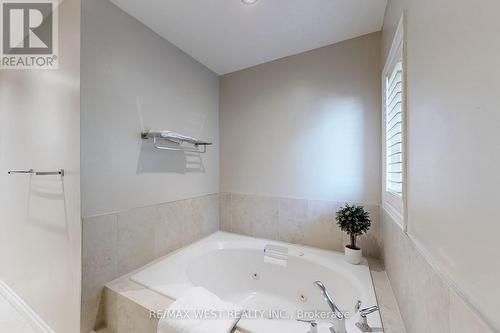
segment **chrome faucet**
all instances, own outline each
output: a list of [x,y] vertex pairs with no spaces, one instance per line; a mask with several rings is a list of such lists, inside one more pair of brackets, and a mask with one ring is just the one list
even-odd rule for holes
[[333,311],[334,312],[336,316],[342,315],[342,312],[337,306],[324,285],[321,281],[315,281],[314,284],[316,286],[320,289],[325,301],[326,301],[332,312]]
[[329,329],[331,333],[346,333],[344,313],[338,308],[333,299],[328,292],[324,284],[320,281],[315,281],[313,284],[319,288],[323,296],[329,307],[334,314],[337,319],[329,323],[332,325]]
[[355,306],[355,312],[357,313],[359,312],[360,317],[359,321],[355,324],[358,329],[362,332],[372,332],[372,328],[368,325],[367,319],[367,315],[379,310],[379,306],[373,306],[362,309],[360,309],[361,305],[361,301],[358,301]]
[[313,320],[310,320],[296,319],[298,321],[308,323],[310,324],[310,331],[309,329],[308,333],[317,333],[317,322]]

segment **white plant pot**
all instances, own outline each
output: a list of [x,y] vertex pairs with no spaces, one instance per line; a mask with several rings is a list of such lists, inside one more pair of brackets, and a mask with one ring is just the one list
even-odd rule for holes
[[345,253],[346,261],[354,265],[358,265],[361,261],[362,255],[362,250],[360,249],[355,250],[345,246]]

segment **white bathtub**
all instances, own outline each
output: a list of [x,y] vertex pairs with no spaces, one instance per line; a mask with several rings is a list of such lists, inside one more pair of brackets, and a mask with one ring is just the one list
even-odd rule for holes
[[[244,309],[259,310],[284,310],[294,318],[298,310],[311,311],[328,311],[329,309],[318,288],[313,285],[314,280],[321,280],[326,286],[340,309],[352,313],[351,318],[346,321],[347,333],[360,333],[359,329],[353,325],[359,319],[354,313],[354,305],[358,299],[362,301],[362,308],[377,304],[368,264],[363,260],[361,264],[356,266],[346,263],[341,253],[322,250],[273,241],[248,237],[222,232],[217,232],[146,267],[131,277],[132,280],[168,297],[176,299],[192,286],[203,286],[223,299],[241,305]],[[241,319],[237,326],[242,332],[261,333],[307,333],[310,325],[292,320],[258,319]],[[288,247],[288,258],[285,266],[264,261],[264,248],[268,243]],[[382,324],[377,311],[368,316],[368,324],[374,328],[374,332],[382,332]],[[325,332],[326,323],[321,325],[319,332]]]

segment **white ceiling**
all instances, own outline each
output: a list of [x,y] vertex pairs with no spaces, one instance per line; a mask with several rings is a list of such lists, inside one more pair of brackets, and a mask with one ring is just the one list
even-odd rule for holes
[[381,29],[387,0],[259,0],[253,5],[245,5],[239,0],[110,0],[114,3],[191,56],[218,74],[224,74],[280,58],[338,42],[376,31]]

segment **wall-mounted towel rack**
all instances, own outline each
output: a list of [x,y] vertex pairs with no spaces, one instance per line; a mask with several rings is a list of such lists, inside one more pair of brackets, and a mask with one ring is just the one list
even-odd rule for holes
[[[206,153],[206,146],[213,144],[210,142],[202,141],[195,138],[183,135],[172,131],[164,130],[149,130],[141,132],[141,138],[145,140],[149,139],[153,139],[153,143],[154,147],[161,150],[178,151],[201,153]],[[160,145],[158,142],[159,138],[168,141],[168,143],[176,145],[174,146],[170,146]],[[192,145],[191,147],[184,145],[186,144]],[[198,149],[203,146],[202,150]]]
[[8,171],[8,174],[27,174],[40,176],[53,175],[57,175],[64,176],[64,169],[60,169],[56,171],[36,171],[32,169],[26,169],[22,170],[12,170]]

